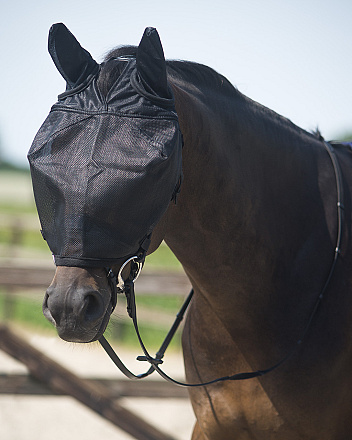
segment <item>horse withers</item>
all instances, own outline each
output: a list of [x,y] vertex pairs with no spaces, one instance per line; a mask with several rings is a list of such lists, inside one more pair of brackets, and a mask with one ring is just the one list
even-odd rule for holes
[[[115,303],[107,273],[118,273],[125,261],[135,257],[141,261],[164,240],[180,261],[194,288],[194,294],[183,332],[183,347],[186,375],[188,382],[204,382],[241,371],[264,370],[286,358],[286,362],[264,377],[241,381],[226,381],[205,387],[191,388],[190,396],[197,420],[192,439],[223,440],[348,440],[352,433],[351,358],[351,266],[351,152],[347,147],[335,146],[333,154],[320,137],[302,130],[284,118],[245,97],[222,76],[205,66],[183,61],[166,61],[155,29],[147,28],[138,47],[123,47],[112,51],[101,65],[97,64],[63,25],[55,25],[49,36],[49,51],[68,86],[37,135],[29,155],[36,201],[44,235],[55,257],[57,271],[44,299],[44,313],[56,326],[61,337],[71,341],[89,342],[101,338]],[[175,204],[181,178],[181,156],[183,181]]]

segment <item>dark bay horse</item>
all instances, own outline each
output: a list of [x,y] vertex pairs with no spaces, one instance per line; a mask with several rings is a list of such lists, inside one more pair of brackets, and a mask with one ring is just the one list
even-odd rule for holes
[[[195,292],[183,331],[183,346],[186,375],[189,382],[208,381],[220,376],[270,367],[286,355],[301,337],[328,275],[334,258],[338,225],[337,212],[338,197],[334,168],[321,137],[302,130],[289,121],[241,94],[224,77],[205,66],[189,62],[166,61],[167,79],[172,89],[184,143],[182,154],[183,181],[177,204],[171,203],[153,231],[149,254],[164,240],[182,264]],[[229,381],[189,390],[197,420],[192,440],[349,440],[352,435],[352,294],[351,193],[352,184],[351,153],[347,148],[336,147],[336,153],[341,167],[345,218],[339,258],[330,282],[302,344],[286,362],[273,372],[261,378],[235,382]],[[56,326],[62,338],[85,343],[99,338],[110,316],[110,287],[103,268],[58,266],[44,302],[44,313]],[[120,69],[109,70],[107,64],[101,68],[99,82],[102,93],[106,93],[121,73]],[[124,47],[109,53],[108,58],[136,55],[136,47]]]

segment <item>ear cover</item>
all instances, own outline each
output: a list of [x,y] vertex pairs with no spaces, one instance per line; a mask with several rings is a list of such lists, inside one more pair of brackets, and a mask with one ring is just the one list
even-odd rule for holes
[[143,84],[148,91],[164,98],[170,98],[170,92],[168,88],[166,69],[166,64],[163,50],[157,30],[151,27],[146,28],[137,50],[136,60],[138,73]]
[[67,83],[68,89],[76,87],[84,82],[94,71],[98,69],[98,65],[87,51],[83,48],[81,46],[73,35],[63,23],[57,23],[52,26],[49,32],[48,45],[48,50],[57,68]]

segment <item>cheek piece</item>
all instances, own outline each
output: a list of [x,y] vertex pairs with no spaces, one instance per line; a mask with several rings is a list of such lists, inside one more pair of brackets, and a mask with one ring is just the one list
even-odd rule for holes
[[[126,288],[126,284],[130,282],[135,283],[139,276],[143,267],[145,258],[145,254],[141,254],[140,256],[133,256],[126,260],[119,270],[118,274],[116,275],[111,268],[105,268],[111,292],[112,300],[111,298],[112,308],[112,313],[115,308],[117,304],[117,294],[125,294],[127,301],[127,311],[130,317],[132,317],[132,312],[130,295],[128,295],[129,289]],[[126,280],[123,279],[122,274],[125,268],[130,262],[131,266],[130,273]]]

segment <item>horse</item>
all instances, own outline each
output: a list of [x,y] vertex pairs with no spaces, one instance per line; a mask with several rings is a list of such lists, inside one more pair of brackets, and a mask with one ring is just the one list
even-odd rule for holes
[[[149,57],[150,65],[156,66],[153,74],[144,74],[150,89],[162,96],[161,76],[166,72],[167,87],[171,88],[183,141],[182,156],[183,179],[176,203],[170,202],[153,229],[147,254],[154,252],[164,240],[181,263],[194,289],[194,294],[183,329],[182,342],[186,379],[190,382],[204,382],[233,373],[268,368],[293,351],[283,364],[269,374],[243,381],[224,381],[208,386],[189,388],[189,394],[196,418],[192,440],[348,440],[352,432],[352,294],[351,197],[352,181],[350,148],[339,145],[333,147],[337,159],[341,186],[337,185],[336,166],[321,135],[303,130],[285,118],[246,97],[224,77],[209,67],[188,61],[164,61],[160,40],[155,37]],[[44,314],[56,327],[60,336],[68,341],[89,342],[98,339],[103,333],[112,311],[111,287],[103,267],[58,266],[54,278],[46,293],[43,306]],[[143,45],[124,46],[111,51],[99,69],[97,83],[102,95],[107,94],[122,74],[128,60],[138,58]],[[69,57],[67,48],[66,56],[68,67],[61,70],[74,70],[77,56]],[[339,224],[339,207],[343,212],[344,222]],[[337,234],[342,244],[335,250]],[[121,262],[111,266],[118,273]],[[332,272],[332,263],[337,254],[338,258]],[[142,75],[143,63],[136,67]]]

